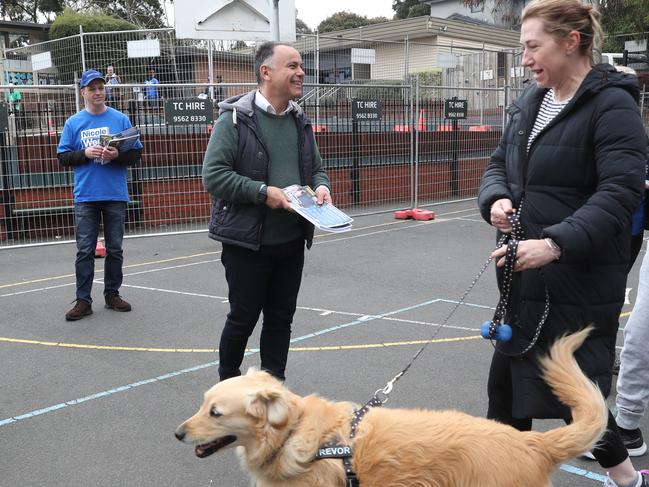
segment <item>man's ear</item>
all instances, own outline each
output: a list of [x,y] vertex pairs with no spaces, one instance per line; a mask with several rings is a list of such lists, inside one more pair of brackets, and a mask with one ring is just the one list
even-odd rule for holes
[[267,421],[272,426],[276,428],[282,427],[287,423],[289,416],[289,407],[284,393],[279,389],[267,389],[255,392],[247,409],[247,413],[258,419]]
[[264,64],[262,64],[259,69],[260,71],[261,79],[265,81],[269,80],[270,78],[270,73],[271,69],[268,65]]

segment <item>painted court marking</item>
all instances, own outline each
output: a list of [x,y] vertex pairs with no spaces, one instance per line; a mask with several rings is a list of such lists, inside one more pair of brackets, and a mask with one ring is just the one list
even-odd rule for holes
[[[66,408],[128,391],[141,386],[151,384],[219,365],[217,360],[135,382],[15,416],[0,421],[0,427],[4,426]],[[449,300],[437,299],[377,315],[365,315],[312,308],[302,308],[317,311],[323,316],[330,314],[346,314],[359,317],[356,320],[292,339],[290,343],[296,343],[352,326],[363,324],[374,320],[383,319],[434,326],[437,324],[396,318],[393,315],[438,302],[456,303]],[[14,343],[34,345],[105,350],[197,353],[216,352],[218,349],[198,349],[127,347],[74,344],[0,337],[0,341]],[[318,235],[325,239],[319,243],[347,240],[400,230],[403,223],[409,223],[408,228],[449,221],[468,219],[473,216],[446,218],[439,214],[437,219],[430,222],[397,221],[355,229],[357,231],[366,231],[372,228],[399,225],[399,228],[386,228],[357,235],[348,234],[336,238],[329,235]],[[418,345],[429,342],[436,343],[444,343],[478,339],[478,336],[456,338],[392,342],[358,345],[344,345],[320,347],[291,347],[291,351],[349,350],[411,345]],[[604,481],[605,476],[570,465],[560,465],[561,471],[600,482]],[[125,266],[125,269],[154,265],[221,253],[216,251],[147,262]],[[75,277],[69,274],[0,285],[0,289],[15,287]],[[130,273],[125,275],[137,275],[214,262],[218,259],[204,261]],[[162,292],[166,292],[225,300],[227,302],[226,298],[214,296],[137,286],[128,286]],[[3,294],[0,297],[6,297],[58,288],[75,284],[69,283],[25,291]],[[446,216],[470,211],[475,213],[474,208],[446,213]],[[248,349],[246,355],[258,354],[258,349]],[[475,329],[451,326],[444,326],[450,328],[476,331]],[[494,309],[488,306],[471,305],[488,309]],[[627,316],[631,313],[622,313],[621,317]]]

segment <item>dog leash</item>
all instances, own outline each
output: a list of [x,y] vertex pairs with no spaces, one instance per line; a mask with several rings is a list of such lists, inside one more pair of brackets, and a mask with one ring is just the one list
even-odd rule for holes
[[519,242],[526,239],[520,221],[520,216],[523,206],[522,199],[517,212],[506,216],[513,230],[505,236],[507,247],[505,258],[505,264],[503,268],[502,293],[492,320],[483,323],[481,329],[481,335],[485,338],[489,339],[496,351],[504,356],[517,357],[524,355],[532,349],[536,343],[549,314],[550,304],[549,292],[542,275],[540,276],[544,283],[545,304],[542,314],[531,341],[524,349],[516,353],[507,353],[497,347],[495,341],[509,341],[512,336],[511,326],[503,322],[510,299],[510,293],[514,277],[514,269],[519,260],[516,258]]
[[[517,251],[520,240],[524,240],[524,235],[520,221],[520,215],[523,203],[521,199],[518,210],[514,213],[507,216],[508,220],[512,227],[512,232],[501,237],[496,244],[496,250],[507,242],[507,249],[505,257],[504,282],[504,291],[501,295],[493,320],[483,324],[483,328],[488,324],[485,338],[489,338],[496,349],[500,353],[504,353],[496,347],[493,341],[499,339],[498,332],[508,326],[511,338],[511,327],[502,323],[508,303],[514,272]],[[370,400],[362,407],[354,411],[351,422],[350,435],[350,440],[355,439],[357,427],[366,413],[373,407],[380,407],[387,402],[396,382],[401,379],[417,359],[435,338],[461,305],[465,302],[467,296],[473,289],[494,258],[490,256],[484,263],[479,271],[458,301],[425,344],[418,349],[407,365],[382,388],[378,389]],[[331,458],[342,458],[346,479],[346,487],[360,487],[359,481],[353,469],[350,459],[353,455],[351,447],[337,445],[332,443],[321,446],[320,452],[333,451],[333,453],[324,453],[316,455],[316,459]],[[549,312],[549,294],[546,285],[546,305],[532,342],[519,355],[527,353],[536,343]],[[343,453],[335,453],[340,449]]]
[[[549,313],[549,292],[545,285],[545,307],[533,338],[529,345],[521,352],[514,354],[509,354],[497,348],[493,341],[499,339],[497,332],[505,327],[502,322],[509,299],[516,261],[516,255],[519,242],[525,238],[520,220],[524,199],[522,199],[516,212],[506,215],[513,231],[503,235],[496,244],[496,250],[507,242],[507,250],[505,256],[504,290],[499,301],[493,320],[489,322],[488,335],[484,338],[489,338],[496,351],[502,354],[514,357],[524,355],[536,344]],[[490,256],[484,263],[481,268],[454,307],[423,346],[418,349],[411,359],[409,363],[382,388],[378,389],[361,410],[383,404],[387,402],[396,382],[401,379],[421,354],[436,337],[461,305],[464,304],[466,298],[473,289],[494,258]]]
[[[463,294],[446,317],[437,328],[431,337],[426,342],[423,346],[418,349],[411,359],[409,363],[382,388],[377,390],[372,398],[367,402],[363,408],[376,406],[377,400],[380,406],[388,402],[389,396],[393,389],[394,385],[409,369],[421,354],[436,337],[461,305],[464,304],[466,298],[473,289],[492,261],[494,257],[489,257],[483,264],[481,268]],[[497,243],[496,249],[500,248],[507,240],[510,237],[505,233]]]
[[[350,434],[350,440],[354,440],[357,427],[367,412],[372,408],[381,406],[387,402],[396,382],[406,373],[415,361],[433,340],[459,307],[463,303],[491,262],[494,258],[489,257],[482,266],[480,270],[451,311],[438,327],[430,338],[414,355],[404,369],[391,379],[384,387],[377,390],[371,399],[360,408],[354,411],[351,421]],[[328,458],[338,458],[342,460],[345,473],[345,487],[360,487],[360,482],[353,469],[350,458],[354,455],[351,446],[343,446],[332,443],[328,443],[321,446],[315,458],[316,460]],[[498,242],[496,248],[500,248],[509,236],[504,235]]]

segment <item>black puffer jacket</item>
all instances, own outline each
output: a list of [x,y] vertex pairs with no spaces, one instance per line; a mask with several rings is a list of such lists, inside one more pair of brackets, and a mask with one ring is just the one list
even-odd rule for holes
[[609,65],[600,65],[592,69],[568,105],[536,138],[527,155],[526,145],[545,91],[531,85],[508,109],[511,119],[483,177],[479,195],[479,206],[483,218],[489,223],[491,205],[500,198],[511,198],[515,209],[522,204],[521,219],[526,239],[551,237],[562,249],[561,260],[543,267],[515,274],[507,320],[514,328],[511,342],[498,344],[504,352],[517,353],[530,344],[544,308],[546,286],[550,296],[550,313],[536,346],[526,356],[511,360],[514,417],[527,418],[564,417],[566,412],[556,401],[541,379],[537,365],[537,355],[547,350],[554,340],[562,334],[594,324],[595,330],[576,355],[582,369],[597,382],[605,395],[609,394],[619,315],[624,301],[627,264],[629,259],[631,215],[639,204],[644,184],[645,136],[637,105],[638,85],[635,77],[619,73]]

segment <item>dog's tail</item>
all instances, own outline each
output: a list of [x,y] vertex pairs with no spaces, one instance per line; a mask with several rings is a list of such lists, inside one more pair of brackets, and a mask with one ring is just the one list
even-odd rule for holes
[[573,422],[567,426],[551,430],[541,434],[545,449],[555,463],[567,460],[592,449],[596,442],[600,439],[606,428],[608,415],[607,405],[598,387],[584,375],[573,356],[575,350],[579,348],[593,328],[588,327],[579,332],[563,337],[553,345],[548,356],[541,359],[541,365],[544,371],[544,378],[560,401],[571,408]]

